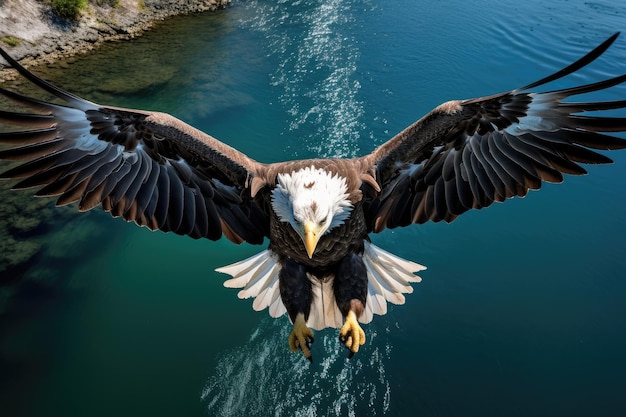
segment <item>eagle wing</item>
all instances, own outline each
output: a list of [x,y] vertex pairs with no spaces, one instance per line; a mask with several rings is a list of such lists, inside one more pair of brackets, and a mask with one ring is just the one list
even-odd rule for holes
[[14,189],[40,187],[36,196],[58,196],[57,206],[77,202],[79,210],[84,211],[100,205],[114,216],[123,218],[154,230],[170,231],[195,238],[219,239],[223,234],[234,242],[261,243],[268,233],[269,223],[266,212],[254,203],[248,188],[249,182],[262,165],[229,146],[167,114],[103,106],[85,100],[60,89],[32,74],[0,48],[0,54],[23,76],[42,89],[62,100],[63,105],[38,100],[1,88],[0,94],[19,105],[23,112],[0,111],[0,143],[9,145],[8,149],[0,151],[0,159],[29,161],[0,174],[1,178],[20,178]]
[[539,189],[544,181],[558,183],[563,181],[563,174],[582,175],[587,172],[578,163],[598,164],[612,162],[609,158],[590,149],[612,150],[626,148],[626,140],[604,133],[626,131],[626,117],[601,117],[587,112],[620,109],[626,108],[626,100],[594,102],[564,102],[567,97],[603,90],[626,81],[626,74],[592,84],[545,92],[531,92],[534,88],[571,74],[598,58],[617,38],[615,34],[579,60],[554,74],[521,88],[487,97],[444,103],[391,139],[365,158],[374,168],[381,191],[366,208],[370,230],[378,232],[384,229],[431,221],[452,221],[459,215],[471,209],[479,209],[515,196],[524,197],[530,189]]

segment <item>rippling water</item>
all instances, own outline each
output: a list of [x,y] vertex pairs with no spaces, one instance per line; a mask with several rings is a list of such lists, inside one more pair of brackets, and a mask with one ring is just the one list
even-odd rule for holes
[[[626,415],[626,359],[625,255],[626,152],[610,154],[616,165],[589,167],[590,176],[566,179],[564,185],[550,185],[528,197],[467,214],[450,225],[430,224],[374,235],[376,244],[429,267],[405,306],[395,307],[366,327],[369,343],[350,361],[331,330],[317,332],[312,365],[287,350],[288,321],[252,311],[251,302],[237,300],[235,291],[221,287],[225,277],[212,270],[253,254],[261,248],[187,239],[131,227],[101,214],[85,233],[93,237],[87,253],[69,244],[67,234],[52,234],[46,246],[67,249],[62,258],[41,257],[30,266],[53,273],[63,286],[50,293],[23,293],[0,321],[0,414],[9,416],[210,415],[343,416],[347,415],[440,416],[466,415],[549,416]],[[569,63],[614,32],[626,28],[626,15],[614,2],[530,1],[505,7],[498,1],[283,1],[239,0],[220,13],[173,19],[133,42],[109,45],[60,69],[48,68],[43,76],[74,92],[99,102],[171,112],[262,161],[365,154],[442,101],[489,94],[527,84]],[[594,81],[626,70],[626,38],[620,39],[597,64],[558,85]],[[626,97],[626,87],[602,95],[606,100]]]

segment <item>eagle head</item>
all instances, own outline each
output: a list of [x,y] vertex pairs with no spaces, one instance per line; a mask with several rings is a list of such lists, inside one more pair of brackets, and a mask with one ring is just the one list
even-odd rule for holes
[[276,187],[272,190],[272,207],[281,222],[289,223],[302,239],[309,258],[312,258],[319,239],[334,228],[342,224],[349,216],[353,206],[349,200],[348,186],[345,178],[322,169],[310,166],[288,173],[278,174]]

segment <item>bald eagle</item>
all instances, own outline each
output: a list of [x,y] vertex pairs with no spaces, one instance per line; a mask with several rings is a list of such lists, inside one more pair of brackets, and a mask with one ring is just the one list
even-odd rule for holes
[[266,250],[250,258],[217,270],[232,276],[224,285],[240,289],[240,298],[254,297],[255,310],[267,309],[274,318],[286,313],[294,325],[287,344],[310,360],[314,329],[339,328],[339,337],[353,356],[365,342],[365,334],[359,323],[368,323],[375,314],[386,314],[387,302],[402,304],[424,267],[375,247],[367,236],[389,228],[439,221],[450,222],[467,210],[484,208],[541,187],[543,181],[562,183],[564,174],[581,175],[587,173],[578,163],[610,163],[610,159],[589,149],[613,150],[626,147],[626,140],[604,133],[626,131],[626,118],[597,116],[591,112],[626,108],[626,101],[565,101],[572,96],[603,90],[625,82],[626,75],[576,87],[538,92],[534,89],[577,71],[599,57],[618,38],[616,33],[582,58],[554,74],[521,88],[481,98],[450,101],[442,104],[367,155],[349,159],[309,159],[266,164],[257,161],[168,114],[100,105],[73,95],[37,77],[0,49],[1,56],[27,80],[64,101],[63,105],[39,100],[2,88],[0,94],[30,111],[0,111],[2,127],[0,159],[27,161],[1,174],[4,179],[19,178],[13,189],[37,187],[36,196],[58,196],[57,205],[76,203],[81,212],[100,206],[107,212],[150,229],[215,240],[223,236],[236,243],[269,244]]

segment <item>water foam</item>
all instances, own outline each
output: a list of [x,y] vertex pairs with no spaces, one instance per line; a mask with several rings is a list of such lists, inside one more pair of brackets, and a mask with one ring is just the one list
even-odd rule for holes
[[310,364],[299,354],[292,354],[287,347],[287,338],[292,327],[284,316],[278,320],[264,319],[251,335],[249,343],[221,356],[214,374],[207,381],[200,397],[205,404],[207,415],[215,416],[250,415],[299,416],[334,416],[383,415],[389,412],[391,387],[385,373],[386,363],[390,359],[391,347],[388,343],[383,347],[377,346],[377,330],[371,326],[367,326],[368,343],[351,361],[347,357],[347,350],[340,344],[335,329],[315,333],[317,339],[312,347],[314,363]]
[[358,152],[358,139],[367,126],[361,121],[364,113],[364,104],[358,97],[360,86],[357,75],[357,63],[360,53],[350,27],[354,22],[354,4],[344,0],[331,2],[303,1],[288,5],[280,1],[271,5],[252,2],[245,5],[256,11],[247,23],[251,29],[262,33],[267,40],[268,56],[278,61],[276,69],[270,76],[272,85],[282,91],[279,95],[280,102],[289,118],[287,136],[304,138],[308,152],[319,157],[337,157],[356,156]]

